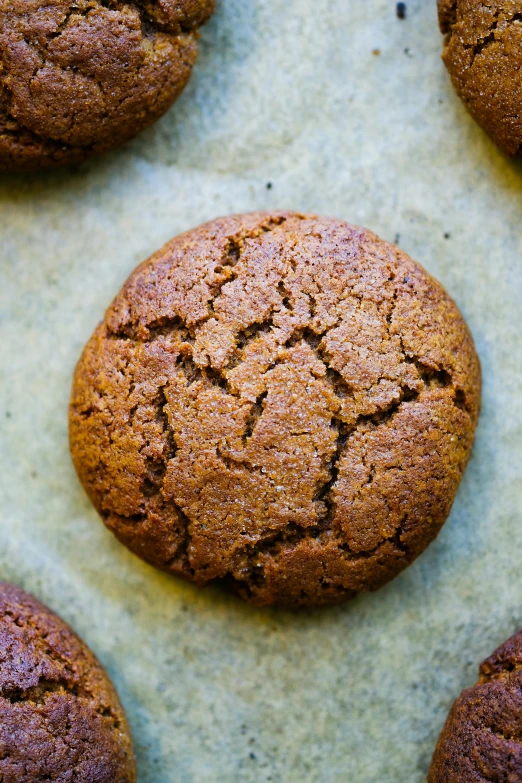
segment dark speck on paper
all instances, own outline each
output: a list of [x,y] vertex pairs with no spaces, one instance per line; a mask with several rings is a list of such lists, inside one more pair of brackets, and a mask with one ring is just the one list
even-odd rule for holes
[[396,8],[397,17],[403,21],[406,17],[406,3],[402,2],[398,2]]

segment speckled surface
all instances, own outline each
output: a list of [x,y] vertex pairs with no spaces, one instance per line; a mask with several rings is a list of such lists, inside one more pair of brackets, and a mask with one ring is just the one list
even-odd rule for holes
[[[468,117],[453,92],[440,57],[435,1],[409,0],[406,20],[400,21],[390,0],[222,0],[217,15],[203,33],[201,59],[186,93],[168,116],[125,149],[73,170],[0,180],[0,465],[0,576],[25,586],[71,622],[108,667],[126,707],[136,741],[141,783],[422,783],[450,703],[464,686],[474,682],[478,663],[522,624],[522,471],[522,341],[520,325],[522,286],[522,164],[506,160]],[[134,265],[176,233],[223,213],[277,207],[314,211],[363,224],[394,241],[437,276],[455,298],[472,328],[484,370],[483,410],[475,450],[451,516],[439,538],[411,568],[382,591],[336,609],[295,615],[255,610],[216,591],[201,592],[159,574],[133,557],[104,530],[77,482],[68,454],[66,409],[73,363],[108,303]]]

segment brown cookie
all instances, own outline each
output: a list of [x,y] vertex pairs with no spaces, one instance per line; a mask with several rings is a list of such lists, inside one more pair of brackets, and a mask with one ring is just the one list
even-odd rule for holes
[[197,56],[197,29],[213,12],[214,0],[49,0],[0,0],[0,170],[26,170],[81,161],[93,154],[106,151],[128,140],[156,120],[168,109],[187,83]]
[[84,783],[135,783],[136,775],[131,739],[125,715],[113,687],[98,661],[86,646],[63,621],[34,598],[15,586],[0,581],[0,782],[5,783],[38,783],[45,781]]
[[76,369],[70,411],[71,452],[81,481],[107,526],[133,551],[157,567],[200,584],[220,581],[255,603],[300,606],[330,605],[383,585],[414,560],[435,537],[448,514],[471,450],[479,410],[480,370],[472,339],[456,306],[437,282],[403,253],[366,230],[335,220],[285,213],[224,217],[178,237],[133,272],[88,344]]
[[522,783],[522,632],[519,632],[500,647],[480,666],[480,679],[476,685],[464,691],[453,705],[437,745],[427,783]]
[[491,0],[487,3],[477,0],[438,0],[440,29],[446,36],[443,58],[456,90],[474,119],[491,137],[500,148],[512,156],[518,152],[522,142],[522,9],[519,0]]

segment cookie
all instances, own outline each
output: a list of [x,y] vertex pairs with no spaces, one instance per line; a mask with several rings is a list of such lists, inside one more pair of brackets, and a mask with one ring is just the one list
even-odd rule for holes
[[256,604],[296,607],[332,604],[382,586],[416,558],[435,537],[448,514],[471,450],[479,410],[480,370],[472,339],[456,306],[436,281],[404,254],[370,232],[336,220],[286,213],[239,215],[214,221],[178,237],[133,272],[88,344],[76,369],[70,408],[70,445],[78,476],[107,526],[134,552],[159,568],[201,584],[222,583]]
[[161,116],[178,97],[188,80],[197,57],[198,28],[212,13],[215,0],[74,0],[53,0],[43,3],[38,0],[0,0],[0,171],[20,171],[78,162],[94,154],[106,151],[130,139]]
[[500,647],[480,666],[480,679],[476,685],[464,691],[453,705],[437,745],[427,783],[485,783],[493,781],[516,783],[522,781],[522,632],[519,632]]
[[457,92],[472,116],[502,150],[511,155],[517,154],[522,143],[522,21],[520,3],[515,0],[492,0],[486,4],[479,0],[438,0],[440,29],[446,36],[443,58]]
[[34,598],[15,586],[0,581],[0,780],[4,783],[38,783],[45,781],[84,783],[136,783],[136,773],[131,741],[127,721],[114,689],[94,655],[64,622]]

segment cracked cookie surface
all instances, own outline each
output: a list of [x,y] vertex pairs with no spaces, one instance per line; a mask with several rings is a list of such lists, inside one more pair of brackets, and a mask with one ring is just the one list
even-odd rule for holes
[[79,162],[93,154],[106,151],[130,139],[161,116],[179,95],[187,82],[197,57],[197,29],[212,13],[215,0],[74,0],[46,0],[0,0],[0,170],[29,170],[53,165]]
[[94,656],[65,623],[34,598],[13,585],[0,582],[0,780],[4,783],[37,783],[44,781],[87,783],[135,783],[136,777],[132,745],[126,719],[116,694],[104,671]]
[[456,90],[474,119],[507,154],[514,155],[519,151],[522,140],[522,6],[518,0],[438,0],[440,29],[446,36],[443,58]]
[[427,783],[520,783],[522,779],[522,632],[519,632],[498,648],[480,667],[480,679],[476,685],[464,691],[453,705],[437,745]]
[[256,604],[296,607],[336,603],[384,584],[418,556],[437,533],[448,514],[471,449],[479,409],[480,370],[472,339],[456,306],[436,281],[404,254],[366,230],[339,221],[287,213],[239,215],[217,220],[178,237],[133,272],[88,344],[76,369],[70,408],[70,448],[81,481],[107,526],[133,551],[156,566],[202,585],[217,580]]

